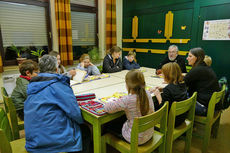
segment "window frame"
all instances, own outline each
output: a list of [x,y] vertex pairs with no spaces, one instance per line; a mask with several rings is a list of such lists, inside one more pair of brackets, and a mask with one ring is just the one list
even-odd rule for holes
[[83,5],[71,3],[71,13],[72,11],[77,12],[81,12],[90,13],[94,13],[96,14],[96,18],[95,22],[96,20],[95,26],[96,24],[95,31],[95,46],[98,47],[98,34],[97,36],[98,32],[98,0],[95,0],[95,6],[96,7]]
[[[47,33],[48,47],[48,51],[52,50],[52,46],[51,33],[51,27],[50,15],[49,5],[50,5],[48,0],[2,0],[2,2],[18,3],[21,4],[31,5],[43,7],[45,8],[45,12],[47,28]],[[17,65],[17,60],[5,60],[5,54],[3,45],[3,41],[1,27],[0,28],[0,51],[3,63],[3,66]]]

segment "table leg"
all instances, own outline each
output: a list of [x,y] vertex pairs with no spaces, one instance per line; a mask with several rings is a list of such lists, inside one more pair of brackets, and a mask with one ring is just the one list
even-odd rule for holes
[[94,153],[101,153],[101,125],[100,125],[98,120],[94,123],[93,128],[93,137],[94,149]]

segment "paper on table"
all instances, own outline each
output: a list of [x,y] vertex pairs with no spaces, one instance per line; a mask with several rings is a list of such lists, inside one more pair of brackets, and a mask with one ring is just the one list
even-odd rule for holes
[[73,79],[72,83],[74,81],[76,83],[81,83],[84,79],[87,73],[87,72],[82,70],[76,69],[76,74],[73,78]]

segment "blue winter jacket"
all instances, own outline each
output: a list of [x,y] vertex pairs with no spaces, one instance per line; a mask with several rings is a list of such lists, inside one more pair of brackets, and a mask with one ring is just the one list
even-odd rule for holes
[[27,91],[28,97],[24,105],[24,122],[26,139],[26,143],[25,147],[28,152],[37,153],[46,153],[69,152],[82,151],[82,138],[79,125],[83,123],[81,112],[75,97],[71,88],[69,85],[69,77],[64,76],[64,75],[48,73],[41,73],[37,75],[39,76],[33,78],[28,86]]
[[140,67],[140,65],[133,60],[132,62],[128,62],[130,61],[126,58],[128,57],[126,56],[124,57],[122,63],[123,61],[123,69],[131,70],[132,69],[139,69]]

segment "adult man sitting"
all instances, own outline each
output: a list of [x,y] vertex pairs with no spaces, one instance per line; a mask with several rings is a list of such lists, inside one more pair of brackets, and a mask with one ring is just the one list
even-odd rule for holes
[[81,111],[69,83],[70,82],[69,77],[62,75],[56,73],[58,65],[56,57],[48,55],[44,55],[41,59],[39,63],[40,72],[37,77],[34,77],[30,82],[27,89],[28,98],[25,102],[24,109],[24,118],[26,141],[26,148],[27,152],[40,153],[71,152],[82,151],[82,136],[79,125],[83,123],[83,120],[81,115]]
[[168,52],[168,56],[162,61],[158,67],[157,71],[156,72],[157,74],[161,74],[161,69],[163,65],[170,62],[174,62],[178,63],[181,69],[182,73],[187,73],[186,69],[185,62],[184,58],[179,55],[178,56],[178,51],[179,51],[177,46],[175,45],[171,45],[170,47],[169,45]]

